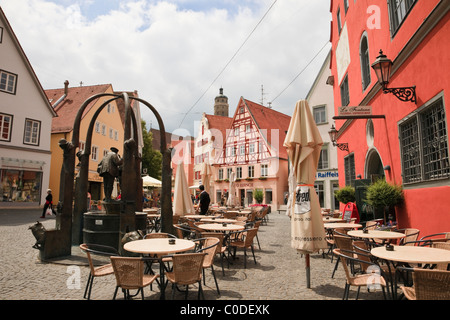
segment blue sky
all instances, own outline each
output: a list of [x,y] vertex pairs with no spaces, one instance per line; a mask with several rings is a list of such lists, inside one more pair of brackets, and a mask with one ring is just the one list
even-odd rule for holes
[[[206,12],[213,9],[223,9],[227,10],[231,13],[236,13],[239,7],[239,6],[254,9],[260,6],[261,2],[257,0],[225,0],[220,1],[216,0],[169,0],[168,2],[175,4],[180,10],[184,10],[201,11]],[[113,10],[120,10],[123,4],[131,2],[138,2],[142,0],[76,0],[78,1],[70,0],[49,0],[49,1],[59,5],[68,6],[76,4],[80,7],[82,13],[90,20],[94,20],[97,16],[106,14]],[[163,1],[159,0],[147,0],[146,3],[151,4],[155,4]]]
[[[159,110],[168,131],[183,129],[186,133],[176,132],[181,135],[195,135],[202,113],[212,114],[214,101],[222,86],[229,99],[231,117],[241,97],[267,106],[270,101],[273,108],[290,116],[297,101],[306,97],[329,50],[330,26],[329,0],[225,0],[221,1],[197,0],[0,0],[0,4],[35,71],[44,89],[62,88],[66,79],[71,86],[111,83],[116,91],[138,91],[140,97],[149,102]],[[156,124],[154,117],[145,109],[142,114],[147,124]]]

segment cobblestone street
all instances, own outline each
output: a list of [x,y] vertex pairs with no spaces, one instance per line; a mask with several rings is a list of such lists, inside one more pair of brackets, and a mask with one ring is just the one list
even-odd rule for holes
[[[321,254],[311,255],[311,289],[306,288],[306,280],[304,258],[290,247],[290,220],[285,214],[271,213],[267,225],[262,225],[258,233],[261,249],[256,245],[255,253],[257,262],[255,266],[250,253],[246,270],[243,265],[243,252],[238,252],[239,257],[228,270],[225,262],[225,277],[221,271],[220,262],[216,259],[215,268],[221,293],[218,297],[210,270],[206,270],[206,286],[203,287],[206,300],[341,300],[343,293],[345,281],[343,270],[340,266],[334,278],[330,278],[336,259],[332,263],[329,258],[323,258]],[[38,259],[38,250],[31,248],[36,241],[28,227],[40,219],[47,229],[54,228],[55,218],[39,219],[40,210],[32,209],[11,209],[9,210],[0,210],[1,253],[2,261],[0,265],[1,300],[82,300],[85,286],[89,272],[85,255],[76,247],[72,247],[72,256],[68,258],[59,258],[49,262],[43,262]],[[112,300],[115,287],[115,280],[113,275],[95,279],[91,299],[96,300]],[[359,299],[384,299],[381,292],[369,293],[363,289]],[[145,293],[146,299],[155,300],[159,299],[159,293],[155,285],[152,292],[148,288]],[[196,299],[196,288],[192,288],[189,299]],[[171,297],[170,285],[166,292],[167,299]],[[354,299],[357,291],[352,291],[349,299]],[[183,295],[177,293],[176,298],[184,299]],[[118,293],[118,298],[122,299],[122,295]]]

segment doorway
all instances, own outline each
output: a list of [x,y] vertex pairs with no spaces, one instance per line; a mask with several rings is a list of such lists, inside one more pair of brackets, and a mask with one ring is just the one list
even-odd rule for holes
[[367,158],[366,159],[366,175],[365,173],[366,178],[371,180],[372,182],[379,178],[383,177],[384,179],[384,171],[382,162],[378,152],[374,149],[371,149],[368,154]]

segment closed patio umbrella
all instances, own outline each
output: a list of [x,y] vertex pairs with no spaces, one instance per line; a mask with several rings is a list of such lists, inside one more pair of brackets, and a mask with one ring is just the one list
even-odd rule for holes
[[173,210],[173,214],[183,216],[186,214],[194,214],[194,208],[191,196],[189,192],[189,188],[184,170],[184,166],[183,162],[178,164],[176,174],[174,186]]
[[204,162],[202,165],[201,170],[202,184],[204,185],[206,193],[210,194],[210,189],[212,172],[212,168],[209,162]]
[[291,219],[291,246],[299,251],[300,253],[305,254],[306,262],[307,287],[310,288],[310,275],[309,254],[317,252],[321,249],[327,249],[327,244],[325,238],[325,233],[319,200],[314,188],[314,184],[317,167],[323,142],[313,117],[307,101],[301,100],[296,103],[294,111],[284,143],[288,153],[297,185],[294,192],[290,215]]
[[227,206],[228,206],[232,207],[236,205],[235,186],[236,177],[234,172],[231,172],[231,173],[229,181],[229,190],[227,202]]

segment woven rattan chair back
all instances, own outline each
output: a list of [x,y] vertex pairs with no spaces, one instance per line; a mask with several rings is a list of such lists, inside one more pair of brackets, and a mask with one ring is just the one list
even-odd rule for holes
[[450,271],[439,270],[433,269],[423,269],[415,268],[413,274],[413,280],[415,291],[415,296],[416,300],[450,300]]
[[203,248],[207,249],[200,251],[206,253],[206,255],[203,262],[203,266],[204,268],[209,267],[213,264],[213,261],[216,253],[217,247],[220,241],[218,238],[211,237],[207,237],[204,241],[203,244]]
[[174,282],[180,285],[188,285],[193,284],[200,281],[202,275],[203,261],[205,257],[206,253],[190,253],[186,254],[177,254],[172,256],[173,262],[173,278]]
[[[447,250],[450,250],[450,242],[434,242],[436,243],[432,243],[432,247],[435,248]],[[447,270],[448,268],[448,263],[440,263],[436,265],[436,269],[441,270]]]
[[118,286],[124,289],[137,289],[143,287],[143,278],[145,267],[144,262],[141,258],[137,257],[111,257],[111,263],[113,267],[116,278],[117,286]]
[[144,239],[148,239],[161,238],[171,238],[176,237],[168,233],[149,233],[144,236]]

